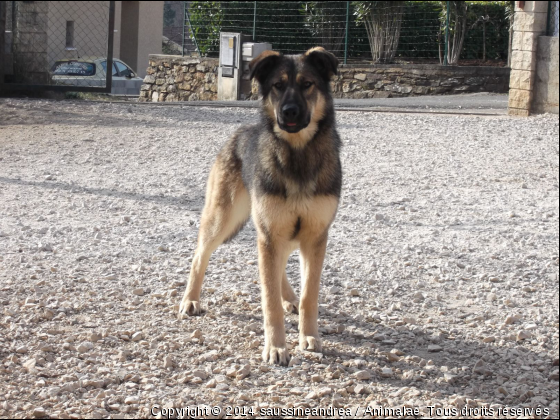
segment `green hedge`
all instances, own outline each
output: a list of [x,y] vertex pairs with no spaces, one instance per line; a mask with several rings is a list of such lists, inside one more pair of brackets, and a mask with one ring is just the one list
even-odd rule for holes
[[[346,20],[346,2],[315,2],[259,2],[257,4],[256,40],[260,42],[270,42],[274,49],[287,53],[300,53],[311,47],[320,43],[316,28],[316,16],[326,16],[334,22],[333,26],[339,28]],[[214,2],[193,1],[190,8],[190,18],[199,47],[203,55],[217,57],[219,52],[219,32],[241,32],[248,35],[253,34],[254,2],[248,1]],[[406,3],[399,44],[396,56],[396,60],[417,59],[438,60],[440,44],[443,50],[444,32],[441,1],[411,1]],[[508,21],[506,17],[506,7],[508,2],[469,2],[469,12],[468,31],[465,40],[461,59],[483,59],[483,26],[480,17],[489,16],[486,25],[486,58],[506,60],[508,48]],[[356,23],[354,12],[355,2],[351,2],[348,35],[348,58],[369,60],[371,55],[365,26]],[[343,56],[344,41],[341,48],[336,53],[339,57]]]
[[506,2],[473,2],[469,7],[469,30],[466,36],[461,59],[483,59],[483,29],[482,22],[477,20],[483,16],[488,16],[489,20],[486,24],[486,59],[492,59],[507,60],[508,51],[509,29],[509,21],[506,16]]

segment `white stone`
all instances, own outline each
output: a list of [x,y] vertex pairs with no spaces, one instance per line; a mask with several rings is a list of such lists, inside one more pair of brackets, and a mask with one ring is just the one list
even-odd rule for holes
[[371,379],[371,374],[367,371],[364,370],[354,373],[354,377],[358,380],[367,380]]
[[163,367],[166,368],[172,368],[174,364],[173,362],[173,358],[169,355],[168,355],[164,357],[163,362]]
[[90,342],[84,342],[80,344],[79,344],[77,348],[76,348],[79,353],[84,353],[88,352],[94,348],[94,344]]
[[140,400],[138,396],[136,395],[132,395],[134,396],[129,396],[125,398],[125,404],[129,405],[134,404],[139,404]]

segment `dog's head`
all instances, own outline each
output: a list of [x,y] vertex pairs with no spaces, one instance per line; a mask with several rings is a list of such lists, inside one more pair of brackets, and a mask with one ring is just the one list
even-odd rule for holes
[[316,47],[299,56],[286,56],[276,51],[265,51],[249,63],[251,77],[256,79],[260,85],[265,111],[273,126],[275,133],[295,147],[301,147],[311,139],[317,131],[320,121],[325,117],[327,110],[332,108],[329,83],[332,76],[337,73],[338,61],[335,56],[321,47]]

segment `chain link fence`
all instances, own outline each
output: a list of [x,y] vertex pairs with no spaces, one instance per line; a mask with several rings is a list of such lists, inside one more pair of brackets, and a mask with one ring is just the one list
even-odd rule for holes
[[557,37],[559,36],[559,1],[548,1],[548,10],[547,31],[547,35]]
[[32,88],[47,87],[52,90],[93,91],[109,93],[113,71],[108,72],[107,68],[113,69],[112,50],[114,18],[114,2],[108,1],[74,2],[56,1],[10,1],[5,3],[5,57],[8,62],[5,69],[6,77],[4,88]]
[[217,57],[219,53],[219,32],[239,32],[252,36],[255,41],[271,43],[274,49],[287,54],[297,54],[319,44],[331,51],[345,63],[372,61],[376,63],[431,63],[473,65],[506,65],[511,34],[512,2],[418,1],[383,1],[351,2],[347,1],[289,2],[235,1],[223,2],[193,1],[189,2],[166,2],[183,4],[183,24],[182,38],[177,37],[175,50],[187,55],[193,53],[208,57]]
[[178,55],[190,55],[196,51],[189,32],[188,31],[188,25],[185,23],[186,19],[185,14],[190,2],[182,1],[165,1],[164,6],[163,39],[162,50],[163,54]]

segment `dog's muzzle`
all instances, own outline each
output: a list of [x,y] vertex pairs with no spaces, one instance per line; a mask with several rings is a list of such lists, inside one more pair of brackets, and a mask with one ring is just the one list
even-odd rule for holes
[[296,133],[303,129],[307,127],[309,123],[309,118],[306,118],[303,122],[300,108],[297,104],[293,104],[293,103],[282,106],[281,113],[277,118],[277,123],[281,129],[290,133]]

